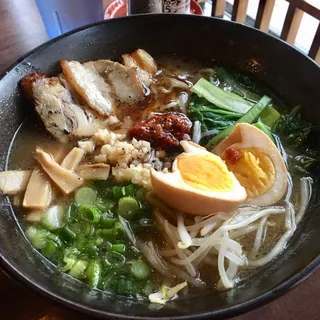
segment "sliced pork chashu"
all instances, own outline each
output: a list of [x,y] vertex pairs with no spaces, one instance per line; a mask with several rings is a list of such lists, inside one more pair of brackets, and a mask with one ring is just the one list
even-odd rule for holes
[[153,77],[156,75],[157,69],[157,65],[155,61],[151,55],[144,50],[140,49],[137,50],[130,54],[126,54],[122,55],[123,63],[126,67],[133,68],[135,68],[142,83],[147,87],[149,87],[152,82]]
[[111,93],[114,97],[115,101],[120,103],[133,104],[143,100],[145,91],[144,87],[135,68],[129,68],[117,62],[114,62],[110,60],[97,60],[97,61],[85,63],[85,65],[90,65],[94,67],[104,79],[111,89]]
[[105,127],[104,121],[98,118],[89,110],[85,110],[79,105],[75,104],[70,93],[61,83],[58,77],[53,77],[51,78],[42,78],[35,80],[32,84],[33,97],[35,104],[35,109],[40,116],[47,130],[55,137],[62,142],[66,142],[70,139],[75,139],[87,137],[91,137],[99,128]]
[[122,104],[127,104],[131,105],[143,100],[145,91],[144,86],[139,77],[136,68],[126,67],[119,63],[108,60],[99,60],[95,61],[90,61],[82,64],[76,61],[61,61],[62,70],[71,87],[77,92],[90,108],[102,116],[106,116],[110,114],[114,108]]
[[20,85],[25,95],[29,100],[33,102],[34,100],[33,95],[33,91],[32,86],[35,81],[40,79],[45,78],[45,73],[31,73],[20,80]]
[[112,112],[114,103],[112,98],[110,94],[110,88],[95,68],[90,68],[87,64],[82,64],[77,61],[70,61],[63,60],[61,63],[62,70],[65,77],[70,85],[82,98],[88,105],[92,109],[102,116],[108,116]]
[[110,60],[104,60],[90,61],[82,64],[77,61],[61,61],[62,73],[56,77],[46,78],[44,73],[31,74],[22,79],[20,83],[25,94],[34,102],[36,111],[40,116],[46,128],[54,137],[63,142],[73,139],[78,139],[92,136],[98,129],[106,127],[110,115],[117,113],[117,106],[136,104],[144,99],[147,89],[156,73],[157,67],[153,58],[143,50],[139,49],[132,53],[123,56],[124,65]]

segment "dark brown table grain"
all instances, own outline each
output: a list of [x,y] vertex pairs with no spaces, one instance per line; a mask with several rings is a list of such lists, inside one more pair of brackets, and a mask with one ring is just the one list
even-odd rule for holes
[[[33,0],[0,0],[0,73],[22,55],[47,40],[45,30],[38,12]],[[12,280],[0,271],[0,319],[7,320],[88,320],[93,319],[91,318],[57,305],[57,304],[28,290]],[[273,302],[256,310],[232,319],[233,320],[256,320],[260,319],[271,320],[316,320],[320,319],[320,301],[319,297],[320,283],[320,270],[302,284],[284,296]]]

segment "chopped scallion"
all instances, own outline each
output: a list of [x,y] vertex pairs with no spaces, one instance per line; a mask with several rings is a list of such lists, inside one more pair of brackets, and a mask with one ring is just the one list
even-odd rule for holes
[[140,280],[143,280],[148,278],[150,274],[150,269],[149,267],[144,261],[140,260],[136,260],[131,263],[131,265],[130,270],[133,276]]
[[126,260],[125,256],[117,252],[113,251],[110,251],[106,253],[105,258],[105,262],[108,266],[117,267],[121,266],[125,264]]
[[127,196],[129,197],[124,197],[119,200],[118,205],[118,214],[126,219],[130,220],[134,218],[139,211],[139,204],[137,200],[132,197]]
[[96,260],[94,260],[89,263],[86,273],[86,276],[88,283],[91,288],[95,288],[98,286],[101,276],[101,272],[102,270],[100,261]]
[[126,245],[124,244],[113,244],[111,248],[111,250],[122,254],[126,252]]
[[59,247],[58,246],[56,242],[52,241],[48,241],[46,245],[42,250],[42,254],[48,258],[52,258],[57,252]]
[[106,228],[112,228],[115,223],[118,220],[112,217],[114,216],[108,212],[106,213],[105,213],[100,216],[100,220],[99,222],[101,227]]
[[41,249],[45,247],[47,243],[48,240],[47,239],[50,232],[44,229],[38,229],[34,227],[29,227],[26,231],[26,235],[27,237],[35,248],[37,249]]
[[72,201],[67,207],[66,209],[65,216],[65,221],[68,223],[75,221],[75,220],[77,216],[78,209],[76,203]]
[[79,205],[86,204],[91,204],[95,202],[97,198],[97,194],[95,190],[93,188],[87,187],[83,187],[79,189],[78,189],[75,194],[75,200]]
[[67,242],[72,240],[76,238],[76,233],[69,228],[69,227],[66,226],[64,227],[60,229],[59,228],[59,233],[64,240],[67,241]]
[[81,204],[79,208],[79,212],[82,219],[90,221],[94,223],[98,223],[100,219],[100,213],[96,208],[91,205],[87,204]]
[[84,260],[77,260],[73,265],[70,271],[69,270],[69,275],[75,278],[79,279],[83,278],[85,271],[88,265],[88,262]]

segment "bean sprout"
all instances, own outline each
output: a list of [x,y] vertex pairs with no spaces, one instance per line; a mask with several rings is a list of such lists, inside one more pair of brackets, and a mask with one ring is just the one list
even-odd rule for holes
[[201,126],[200,121],[195,121],[194,123],[193,130],[193,134],[192,138],[193,142],[198,144],[200,142],[201,136]]
[[298,224],[301,220],[303,217],[305,213],[309,202],[311,198],[312,192],[312,186],[313,182],[312,178],[308,177],[304,177],[300,179],[301,196],[300,203],[300,207],[299,211],[296,215],[296,224]]
[[[160,251],[160,255],[168,261],[167,266],[175,276],[196,286],[200,286],[196,267],[204,264],[217,268],[220,276],[218,287],[230,288],[238,281],[236,277],[239,269],[253,266],[258,267],[267,264],[280,254],[286,247],[289,240],[296,229],[296,224],[302,219],[311,198],[312,188],[312,178],[301,178],[300,183],[301,192],[300,201],[300,208],[297,215],[290,201],[292,190],[292,183],[291,178],[288,174],[288,190],[284,202],[284,206],[277,206],[259,207],[251,205],[241,205],[236,212],[227,213],[219,212],[206,217],[195,217],[192,225],[186,226],[183,215],[178,214],[177,227],[171,224],[161,215],[159,211],[155,211],[155,216],[158,223],[164,230],[167,238],[173,249]],[[275,225],[269,221],[270,216],[284,214],[285,219],[285,232],[267,254],[260,258],[256,259],[265,238],[268,228]],[[238,240],[256,231],[252,246],[247,258],[247,253],[243,251],[242,247]],[[171,216],[175,214],[168,208],[160,202],[159,209]],[[158,203],[157,199],[148,194],[153,203]],[[186,268],[187,273],[181,269]]]
[[183,216],[181,215],[179,215],[177,220],[178,222],[178,227],[177,229],[181,240],[182,241],[178,242],[178,246],[180,249],[184,249],[189,248],[192,244],[192,239],[185,226]]

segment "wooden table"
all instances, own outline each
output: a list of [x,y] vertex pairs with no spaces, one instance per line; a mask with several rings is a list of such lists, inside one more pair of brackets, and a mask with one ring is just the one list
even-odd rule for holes
[[[45,30],[33,0],[0,0],[0,71],[2,71],[22,55],[33,48],[47,40]],[[85,315],[80,314],[60,306],[45,298],[39,296],[21,287],[0,271],[0,318],[4,320],[88,320],[93,319]],[[256,310],[232,319],[235,320],[255,320],[262,319],[285,320],[299,320],[297,319],[315,320],[320,319],[320,300],[318,296],[320,287],[320,271],[319,271],[298,287],[283,297],[263,307]]]

